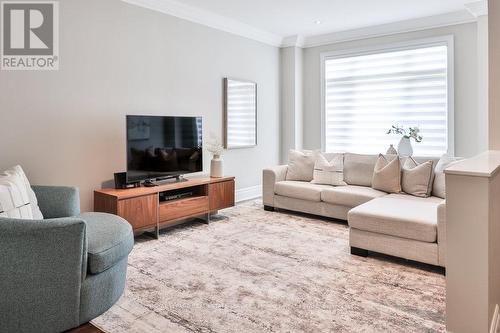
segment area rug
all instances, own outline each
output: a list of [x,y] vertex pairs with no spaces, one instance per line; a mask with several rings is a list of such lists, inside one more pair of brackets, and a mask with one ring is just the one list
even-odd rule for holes
[[222,216],[210,224],[192,223],[162,232],[159,240],[143,236],[138,238],[129,259],[127,282],[124,294],[115,306],[92,323],[108,333],[131,332],[401,332],[444,332],[445,290],[445,278],[439,271],[431,267],[382,256],[358,257],[349,254],[347,225],[340,222],[283,212],[265,212],[260,201],[250,201],[221,212]]

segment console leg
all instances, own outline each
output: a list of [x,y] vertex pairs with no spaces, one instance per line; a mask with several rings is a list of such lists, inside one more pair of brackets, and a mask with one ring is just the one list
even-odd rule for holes
[[156,239],[159,239],[159,226],[156,226],[154,230],[155,231],[149,231],[145,232],[145,234],[150,236]]
[[264,205],[264,210],[267,211],[273,212],[274,211],[274,207],[270,206]]
[[355,247],[351,247],[350,249],[350,253],[353,255],[355,255],[363,257],[367,257],[368,255],[368,250],[363,249]]

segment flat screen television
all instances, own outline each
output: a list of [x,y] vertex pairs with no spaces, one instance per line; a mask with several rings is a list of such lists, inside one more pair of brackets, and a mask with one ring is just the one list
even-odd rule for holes
[[127,127],[127,182],[132,182],[179,177],[184,174],[202,171],[203,167],[202,148],[202,117],[150,116],[143,116],[129,115],[126,117]]

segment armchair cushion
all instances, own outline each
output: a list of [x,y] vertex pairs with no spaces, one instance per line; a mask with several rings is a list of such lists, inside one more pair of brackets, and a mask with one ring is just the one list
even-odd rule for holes
[[87,227],[88,253],[88,273],[93,274],[98,274],[108,269],[116,264],[128,255],[132,249],[134,242],[132,227],[127,221],[120,217],[115,215],[103,213],[82,213],[77,217],[84,221]]

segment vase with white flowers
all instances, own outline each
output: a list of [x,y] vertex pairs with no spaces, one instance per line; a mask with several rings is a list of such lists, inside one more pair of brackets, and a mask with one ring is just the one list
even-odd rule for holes
[[420,130],[418,126],[410,127],[406,128],[403,126],[397,125],[393,125],[387,132],[387,134],[397,134],[402,135],[401,139],[398,145],[398,154],[405,157],[412,156],[413,150],[410,139],[413,139],[416,143],[420,143],[423,139],[422,135],[419,134]]
[[217,136],[212,134],[210,139],[206,145],[206,149],[213,155],[211,162],[210,172],[210,176],[218,178],[223,177],[223,163],[222,156],[224,148],[220,140]]

